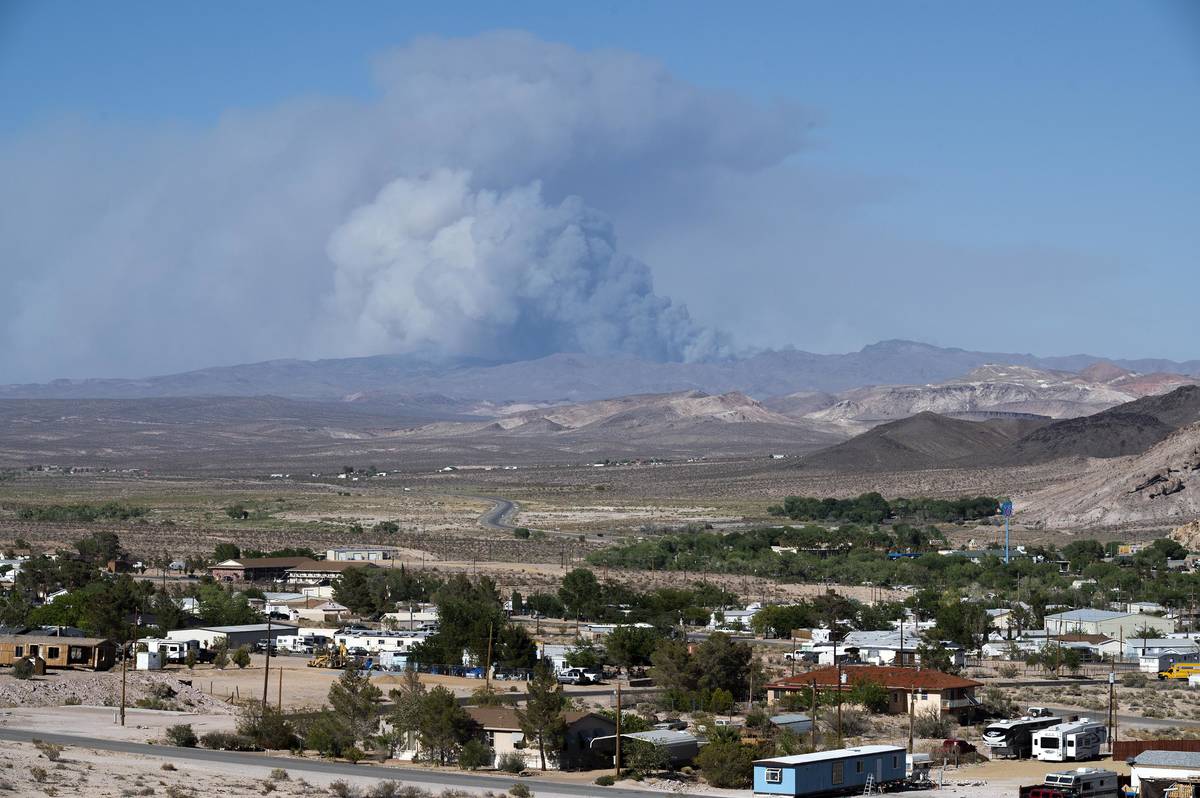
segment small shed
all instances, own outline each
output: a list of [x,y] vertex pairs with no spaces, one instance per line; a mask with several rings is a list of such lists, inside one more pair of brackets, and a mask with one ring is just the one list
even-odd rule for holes
[[[690,763],[699,753],[699,738],[688,732],[664,729],[621,734],[622,741],[632,741],[635,746],[640,743],[652,745],[663,750],[674,767]],[[616,735],[596,736],[590,743],[591,748],[599,753],[612,756],[615,752]],[[623,761],[628,750],[623,743],[622,756]]]
[[37,656],[43,659],[47,668],[74,668],[100,670],[110,668],[116,661],[116,644],[111,640],[99,638],[65,637],[29,635],[0,635],[0,665],[12,665],[18,660]]
[[906,776],[906,751],[903,747],[886,745],[867,745],[855,747],[754,761],[753,774],[754,793],[764,795],[806,796],[827,795],[861,791],[869,783],[879,786],[904,780]]
[[1176,783],[1200,780],[1200,752],[1179,751],[1147,750],[1138,754],[1132,761],[1130,770],[1132,787],[1144,798],[1161,798],[1168,789]]

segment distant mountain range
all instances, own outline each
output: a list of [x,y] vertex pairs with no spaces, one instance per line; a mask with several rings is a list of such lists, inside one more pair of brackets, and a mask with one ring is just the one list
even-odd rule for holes
[[638,394],[658,394],[694,390],[717,394],[739,391],[756,398],[780,397],[801,392],[837,393],[866,386],[942,384],[989,364],[1068,372],[1101,366],[1093,381],[1099,382],[1109,368],[1141,375],[1169,374],[1200,375],[1200,361],[1110,360],[1092,356],[1038,357],[1027,354],[978,352],[892,339],[846,354],[817,354],[796,350],[775,350],[729,360],[696,363],[656,362],[630,357],[602,357],[562,353],[535,360],[506,363],[457,362],[433,363],[398,355],[311,361],[285,360],[205,369],[178,374],[137,379],[56,380],[48,383],[0,386],[0,398],[127,398],[272,395],[295,399],[379,399],[394,395],[499,401],[584,401]]

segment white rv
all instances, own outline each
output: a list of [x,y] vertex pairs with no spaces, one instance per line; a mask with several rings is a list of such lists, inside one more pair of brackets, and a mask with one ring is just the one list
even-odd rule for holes
[[1047,774],[1043,785],[1030,790],[1029,798],[1117,798],[1120,794],[1119,776],[1115,771],[1092,768],[1079,768],[1075,769]]
[[275,641],[278,649],[282,651],[305,654],[312,654],[319,648],[329,645],[333,637],[333,632],[328,630],[302,630],[295,634],[278,636]]
[[189,650],[199,652],[198,643],[194,640],[182,640],[151,638],[141,638],[136,643],[145,645],[147,653],[157,654],[163,662],[181,663],[185,661]]
[[1058,724],[1033,733],[1032,750],[1034,758],[1044,761],[1079,761],[1098,758],[1101,752],[1101,748],[1107,741],[1107,729],[1105,724],[1086,718],[1076,721]]
[[1043,729],[1062,723],[1064,719],[1057,717],[1036,717],[1026,716],[1020,718],[994,722],[985,727],[983,734],[983,740],[993,757],[1029,758],[1032,754],[1032,739],[1034,734]]

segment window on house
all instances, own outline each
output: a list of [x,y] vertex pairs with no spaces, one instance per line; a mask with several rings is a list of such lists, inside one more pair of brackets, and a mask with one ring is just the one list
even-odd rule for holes
[[24,656],[24,647],[20,645],[15,646],[14,656],[19,658]]
[[844,781],[844,762],[840,761],[832,762],[832,772],[831,783],[834,785],[841,785]]
[[769,784],[782,784],[782,768],[766,768],[764,776],[765,782]]
[[898,757],[897,755],[893,755],[892,760],[892,767],[894,768],[898,768],[899,766],[899,762]]
[[856,773],[863,773],[863,761],[860,760],[856,762]]
[[47,659],[55,660],[60,657],[60,647],[54,646],[49,646],[47,649]]

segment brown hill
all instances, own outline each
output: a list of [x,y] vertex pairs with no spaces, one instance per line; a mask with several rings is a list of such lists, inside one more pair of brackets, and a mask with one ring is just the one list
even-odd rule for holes
[[928,412],[924,412],[904,419],[880,425],[847,441],[804,458],[800,465],[806,469],[838,471],[885,470],[914,470],[952,466],[969,467],[989,461],[1030,430],[1047,423],[1048,419],[1022,417],[994,418],[978,421],[956,419]]
[[1185,385],[1166,394],[1145,397],[1087,416],[1056,421],[1032,431],[1013,444],[1000,458],[1005,463],[1035,463],[1070,457],[1108,458],[1139,454],[1165,439],[1178,428],[1200,420],[1200,386]]

